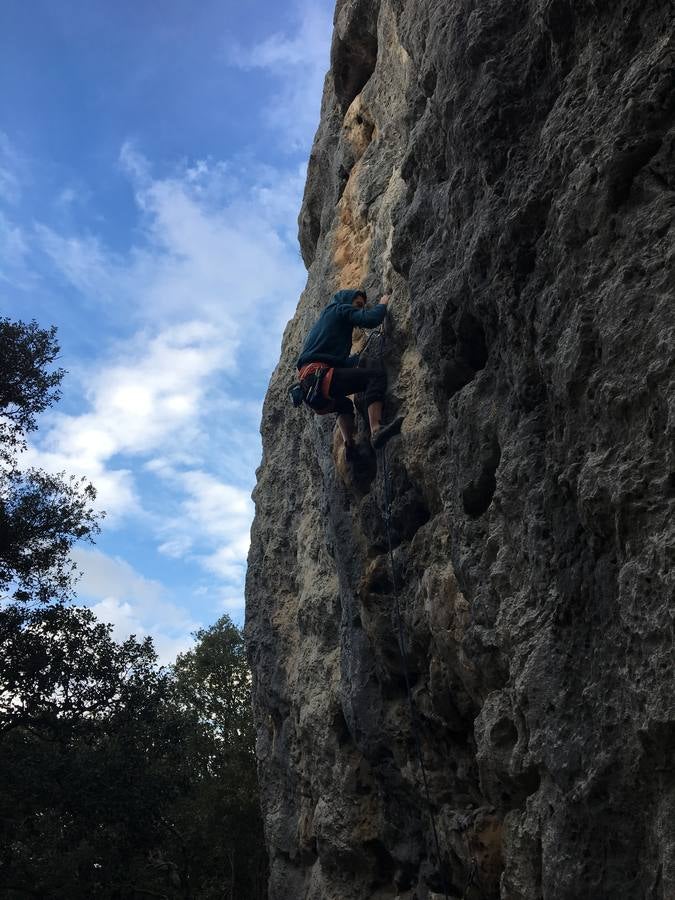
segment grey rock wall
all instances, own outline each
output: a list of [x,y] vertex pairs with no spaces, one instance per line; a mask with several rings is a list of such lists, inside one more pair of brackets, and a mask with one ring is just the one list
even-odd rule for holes
[[[259,763],[271,871],[270,900],[420,900],[448,896],[513,900],[667,900],[675,896],[673,593],[675,262],[675,52],[672,2],[589,0],[338,0],[331,63],[298,226],[308,278],[266,398],[247,588],[247,635],[254,677]],[[303,337],[334,289],[357,286],[393,293],[385,346],[373,340],[367,352],[382,353],[389,375],[388,414],[406,413],[402,436],[391,441],[392,527],[412,682],[442,859],[436,858],[400,661],[384,523],[382,460],[350,473],[332,421],[292,409],[286,395]]]

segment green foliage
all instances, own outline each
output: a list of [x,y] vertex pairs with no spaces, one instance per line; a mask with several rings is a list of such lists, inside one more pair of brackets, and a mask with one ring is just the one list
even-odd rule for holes
[[119,645],[112,639],[110,627],[97,622],[90,610],[64,606],[30,609],[17,605],[0,610],[0,886],[11,887],[15,895],[60,897],[117,896],[108,892],[112,885],[124,896],[129,886],[129,863],[137,870],[160,841],[156,809],[177,793],[171,774],[180,760],[181,739],[186,726],[177,727],[165,707],[171,684],[166,674],[157,670],[152,642],[130,639]]
[[33,609],[10,604],[0,611],[0,734],[21,726],[38,723],[43,731],[53,737],[63,734],[83,733],[105,721],[110,722],[122,713],[146,713],[146,704],[152,704],[168,679],[157,671],[155,653],[149,638],[139,643],[133,636],[120,644],[113,640],[110,625],[99,623],[90,609],[59,605]]
[[236,748],[241,752],[253,756],[255,740],[251,717],[250,702],[250,672],[241,633],[225,614],[213,625],[206,629],[201,629],[195,634],[196,644],[191,650],[178,656],[174,668],[178,700],[188,708],[194,710],[203,726],[208,730],[213,740]]
[[182,656],[173,671],[158,671],[151,640],[114,642],[110,627],[97,622],[90,610],[61,605],[30,610],[19,604],[0,609],[0,884],[6,897],[137,897],[151,892],[166,898],[264,900],[266,867],[251,739],[250,691],[241,635],[226,617],[199,635],[195,648]]
[[114,641],[111,626],[99,623],[91,611],[70,605],[77,573],[69,555],[75,540],[90,539],[98,527],[92,508],[95,489],[85,481],[18,468],[26,435],[36,427],[36,415],[56,401],[63,371],[46,371],[59,353],[54,330],[0,319],[0,594],[0,672],[0,898],[9,900],[159,897],[168,900],[265,900],[266,866],[256,780],[250,685],[242,635],[226,616],[195,635],[196,643],[169,671],[158,668],[151,639]]
[[87,480],[51,474],[35,469],[24,471],[18,465],[27,434],[36,428],[36,415],[46,409],[58,399],[63,370],[47,371],[47,367],[56,359],[59,350],[55,329],[40,329],[36,322],[26,323],[0,319],[0,597],[8,592],[14,601],[62,601],[72,598],[77,571],[68,554],[76,540],[89,539],[98,531],[97,517],[92,508],[96,493]]
[[199,891],[193,895],[205,898],[264,898],[267,866],[259,807],[251,701],[251,682],[242,635],[226,615],[210,627],[197,632],[195,648],[179,656],[173,669],[175,700],[179,709],[192,723],[183,759],[192,788],[183,803],[175,807],[175,824],[183,837],[186,881]]
[[43,329],[34,321],[28,323],[12,321],[6,318],[0,318],[0,415],[5,420],[0,427],[0,436],[4,445],[10,444],[36,428],[35,416],[56,402],[60,396],[58,388],[65,373],[63,369],[47,370],[58,356],[60,348],[56,339],[56,328]]
[[33,469],[23,473],[16,468],[6,468],[0,472],[0,591],[13,590],[13,600],[25,602],[32,600],[43,603],[55,600],[64,601],[72,597],[77,576],[77,568],[68,556],[75,541],[91,538],[99,529],[96,515],[91,507],[96,495],[93,486],[84,479],[55,475]]

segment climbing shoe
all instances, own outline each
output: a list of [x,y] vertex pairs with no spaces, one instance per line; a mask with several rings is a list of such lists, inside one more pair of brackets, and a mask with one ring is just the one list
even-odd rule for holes
[[391,422],[384,426],[382,426],[375,432],[371,434],[371,444],[374,450],[382,449],[391,437],[400,433],[403,421],[405,416],[398,416]]

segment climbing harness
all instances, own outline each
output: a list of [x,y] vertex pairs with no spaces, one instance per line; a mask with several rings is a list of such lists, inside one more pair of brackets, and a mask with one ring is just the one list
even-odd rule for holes
[[315,362],[305,365],[299,372],[299,383],[293,384],[288,391],[294,407],[299,407],[304,403],[318,415],[325,415],[334,411],[335,406],[330,397],[330,384],[333,376],[334,368],[320,362]]
[[[400,603],[399,589],[391,531],[391,501],[390,478],[387,456],[387,445],[377,452],[382,461],[384,496],[384,520],[387,537],[388,552],[391,571],[395,613],[397,622],[398,641],[411,719],[411,724],[416,753],[422,776],[438,865],[442,879],[445,900],[449,900],[447,878],[442,863],[436,820],[431,800],[427,774],[423,758],[420,736],[418,711],[411,691],[407,652]],[[386,332],[383,323],[380,327],[381,339],[379,353],[380,364],[382,367]]]

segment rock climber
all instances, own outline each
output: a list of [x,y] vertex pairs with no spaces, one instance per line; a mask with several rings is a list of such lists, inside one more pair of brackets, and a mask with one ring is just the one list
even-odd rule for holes
[[356,460],[354,406],[348,395],[365,392],[372,446],[377,451],[394,435],[400,432],[404,416],[398,417],[386,425],[381,424],[386,386],[386,372],[381,368],[358,366],[359,355],[350,355],[353,327],[372,329],[382,324],[387,311],[388,295],[383,295],[374,308],[366,309],[367,295],[363,290],[341,290],[335,294],[307,336],[298,361],[299,379],[306,396],[310,381],[318,375],[320,379],[320,395],[318,403],[312,403],[312,407],[317,414],[337,413],[337,421],[344,443],[346,456],[349,461]]

